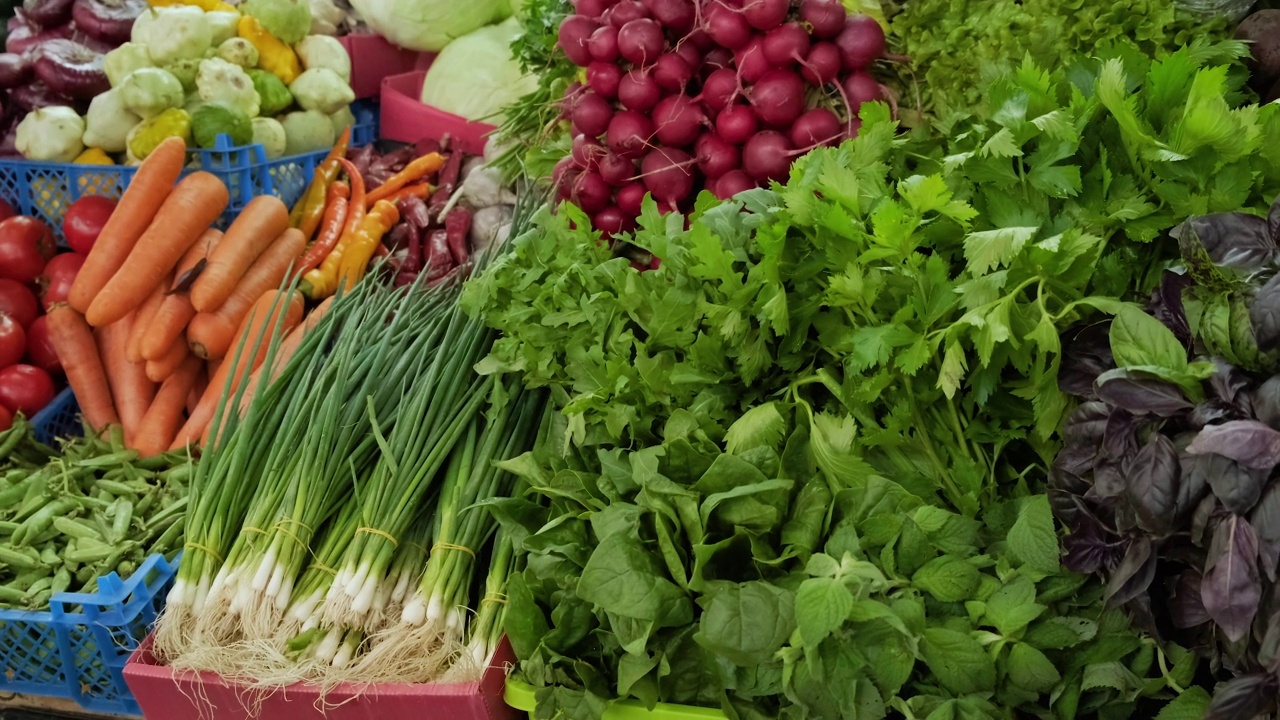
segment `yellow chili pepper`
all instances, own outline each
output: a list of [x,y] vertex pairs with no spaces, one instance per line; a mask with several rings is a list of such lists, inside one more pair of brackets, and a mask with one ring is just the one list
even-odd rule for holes
[[348,127],[327,157],[317,167],[312,181],[303,195],[291,210],[290,217],[290,226],[301,229],[306,239],[310,241],[321,221],[325,208],[325,201],[328,189],[336,179],[339,171],[339,159],[345,157],[349,145],[350,131]]
[[148,4],[153,7],[167,7],[184,5],[198,7],[207,12],[238,12],[236,7],[220,0],[148,0]]
[[300,61],[292,49],[265,29],[258,20],[245,14],[239,20],[237,26],[238,35],[252,44],[259,51],[259,67],[277,76],[287,85],[292,83],[302,72]]
[[392,202],[383,200],[375,204],[365,217],[351,241],[351,246],[341,259],[338,276],[344,289],[349,290],[363,277],[371,260],[383,237],[399,220],[399,211]]

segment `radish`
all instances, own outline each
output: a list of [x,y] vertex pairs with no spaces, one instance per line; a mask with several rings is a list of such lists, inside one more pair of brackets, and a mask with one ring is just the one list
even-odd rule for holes
[[691,69],[697,69],[702,63],[703,57],[701,52],[693,42],[681,42],[675,47],[674,53],[684,59]]
[[623,75],[622,69],[613,63],[596,61],[587,66],[586,75],[588,85],[593,92],[607,99],[612,100],[617,98],[620,84]]
[[715,47],[715,42],[703,28],[695,28],[687,34],[680,44],[692,44],[701,54],[709,51]]
[[719,46],[731,50],[736,50],[742,47],[750,40],[752,33],[752,27],[741,13],[731,8],[721,0],[714,0],[704,12],[705,28],[708,34]]
[[880,84],[870,74],[863,71],[855,71],[843,80],[843,89],[849,106],[850,112],[855,114],[859,112],[862,105],[867,102],[879,101],[884,99],[883,90]]
[[617,42],[620,55],[632,63],[643,66],[655,61],[662,54],[665,44],[665,40],[661,26],[654,20],[647,18],[639,18],[622,25],[618,32]]
[[689,168],[692,159],[686,152],[673,148],[655,148],[645,155],[641,164],[641,169],[644,183],[657,202],[674,206],[688,198],[693,189],[693,175]]
[[573,138],[572,143],[571,157],[578,168],[583,169],[595,169],[599,159],[606,151],[603,145],[594,137],[589,137],[585,135],[578,135]]
[[847,12],[841,0],[801,0],[799,7],[799,14],[800,20],[811,25],[813,36],[822,39],[833,39],[843,31],[847,15]]
[[821,87],[831,83],[836,82],[843,63],[841,52],[835,44],[828,42],[819,42],[812,45],[802,65],[801,74],[804,79],[811,84]]
[[845,71],[852,71],[865,69],[886,53],[886,39],[882,28],[876,20],[864,14],[856,14],[849,17],[840,33],[834,41],[841,54],[842,66]]
[[587,92],[581,97],[572,113],[572,125],[577,133],[594,137],[606,132],[613,116],[613,110],[609,103],[601,96],[591,92]]
[[750,41],[735,53],[735,62],[740,79],[749,84],[756,82],[764,76],[772,67],[764,57],[763,48],[763,36],[753,36]]
[[754,135],[758,128],[758,121],[755,111],[748,105],[731,105],[720,112],[716,119],[716,130],[720,137],[732,144],[739,145],[745,142]]
[[718,69],[732,69],[734,55],[730,50],[723,48],[717,47],[708,51],[704,56],[702,64],[705,72],[710,73]]
[[658,58],[653,70],[653,77],[660,88],[669,91],[682,91],[693,76],[693,67],[677,52],[665,54]]
[[714,132],[706,132],[698,138],[694,148],[698,167],[707,178],[713,180],[718,178],[731,171],[736,170],[740,167],[740,151],[738,146],[727,141]]
[[756,188],[758,184],[742,170],[732,170],[716,180],[713,186],[712,193],[722,200],[727,200],[741,192]]
[[775,28],[766,35],[762,45],[765,60],[773,67],[783,67],[806,58],[810,48],[810,36],[798,23],[788,23]]
[[803,80],[793,71],[781,69],[774,69],[767,72],[750,90],[750,100],[760,120],[766,124],[776,127],[786,127],[795,121],[805,110],[805,86]]
[[768,31],[778,27],[785,19],[790,9],[790,0],[748,0],[742,11],[743,16],[750,25],[757,30]]
[[627,185],[636,174],[633,161],[612,152],[608,152],[598,157],[597,170],[606,183],[614,187],[621,187]]
[[580,15],[571,15],[562,22],[558,31],[558,45],[574,65],[585,67],[592,60],[587,44],[591,36],[600,25],[593,19]]
[[576,0],[573,4],[576,13],[585,16],[592,18],[598,18],[613,4],[613,0]]
[[654,107],[662,96],[661,89],[651,74],[645,70],[637,68],[629,71],[621,78],[618,89],[618,98],[624,108],[639,112],[646,112]]
[[693,0],[646,0],[644,4],[655,19],[665,27],[679,34],[687,33],[694,26],[697,12]]
[[590,56],[596,60],[607,62],[613,62],[619,57],[618,44],[618,28],[607,25],[600,27],[593,32],[588,41],[587,45]]
[[569,199],[580,172],[575,166],[571,156],[565,156],[556,164],[552,174],[552,183],[556,191],[557,200],[561,201]]
[[606,142],[611,152],[626,158],[637,158],[645,152],[649,144],[649,139],[653,133],[653,123],[647,116],[635,111],[622,111],[613,116],[606,133]]
[[637,217],[642,211],[643,199],[648,192],[643,182],[635,181],[622,187],[617,191],[615,201],[618,207],[626,214],[631,217]]
[[847,122],[844,131],[844,139],[853,139],[858,136],[861,126],[860,118],[854,117]]
[[697,137],[707,116],[699,103],[684,95],[670,95],[659,102],[654,110],[655,133],[658,140],[665,145],[673,147],[682,147],[692,144]]
[[609,205],[597,212],[592,219],[592,226],[606,237],[612,237],[625,231],[628,219],[620,208],[615,205]]
[[622,0],[608,9],[601,17],[602,21],[619,28],[634,20],[648,18],[649,13],[642,3],[635,0]]
[[612,190],[599,174],[593,171],[587,171],[580,174],[573,186],[574,190],[572,199],[583,211],[589,214],[599,212],[611,202]]
[[739,91],[739,81],[735,72],[728,68],[722,68],[714,71],[704,80],[701,96],[703,102],[707,108],[714,112],[719,112],[730,104]]
[[843,130],[839,119],[834,112],[826,108],[814,108],[801,115],[792,125],[789,132],[790,143],[799,148],[810,148],[818,145],[831,144],[838,140]]
[[790,167],[794,148],[788,139],[780,133],[772,130],[765,130],[754,135],[745,143],[742,153],[743,170],[752,178],[758,181],[769,180],[782,180],[786,178]]

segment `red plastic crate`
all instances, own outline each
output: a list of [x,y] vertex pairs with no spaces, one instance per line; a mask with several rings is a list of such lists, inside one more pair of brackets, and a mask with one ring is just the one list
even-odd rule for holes
[[358,100],[379,97],[384,77],[396,75],[427,68],[435,57],[435,53],[423,53],[395,46],[378,34],[362,33],[338,37],[350,57],[352,69],[351,86]]
[[[149,635],[129,659],[122,674],[147,720],[354,720],[517,720],[524,715],[504,702],[506,670],[515,659],[505,641],[482,679],[474,683],[341,685],[321,697],[318,686],[300,684],[281,689],[261,699],[215,674],[204,672],[176,671],[158,664],[151,652],[152,639]],[[256,715],[245,706],[255,706]]]
[[488,135],[496,129],[495,125],[470,121],[462,117],[425,104],[420,101],[425,69],[384,78],[381,93],[380,138],[409,143],[414,143],[424,138],[441,139],[447,134],[467,153],[475,155],[482,154]]

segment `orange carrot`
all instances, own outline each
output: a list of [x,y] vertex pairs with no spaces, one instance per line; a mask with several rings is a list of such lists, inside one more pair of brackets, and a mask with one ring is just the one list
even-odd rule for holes
[[128,362],[126,350],[129,333],[136,318],[131,314],[121,320],[98,329],[99,346],[113,400],[123,426],[126,444],[131,444],[134,434],[154,397],[155,385],[147,378],[144,364]]
[[192,303],[198,312],[213,312],[225,302],[254,261],[289,227],[289,211],[277,197],[265,195],[256,198],[247,205],[228,229],[200,276],[192,287],[190,295]]
[[215,176],[206,172],[197,172],[188,176],[177,185],[156,214],[155,219],[116,273],[91,302],[86,318],[95,328],[111,324],[133,311],[145,300],[151,289],[173,270],[183,256],[221,215],[229,200],[228,188]]
[[225,356],[234,345],[236,339],[235,332],[257,300],[267,291],[277,289],[292,265],[297,262],[306,246],[301,230],[290,228],[280,235],[246,273],[228,299],[214,312],[197,314],[191,321],[187,333],[189,344],[196,355],[208,359],[216,359]]
[[60,303],[50,308],[47,314],[47,320],[50,337],[81,410],[84,419],[89,426],[98,431],[119,421],[113,402],[108,381],[92,331],[80,313],[68,305]]
[[189,392],[186,401],[186,410],[188,414],[194,411],[200,399],[206,390],[209,382],[209,374],[207,365],[204,365],[195,383]]
[[73,284],[69,297],[70,306],[84,314],[99,293],[117,273],[152,222],[181,173],[185,162],[186,146],[180,138],[169,138],[160,144],[144,161],[133,176],[121,198],[87,257]]
[[145,362],[146,373],[148,378],[154,382],[161,383],[180,368],[190,353],[185,337],[179,337],[164,356],[158,360],[149,360]]
[[[303,298],[300,292],[292,291],[284,298],[278,290],[269,290],[262,294],[246,316],[235,334],[238,357],[228,358],[220,363],[199,403],[179,432],[171,448],[178,448],[197,441],[209,442],[208,431],[219,403],[224,396],[232,399],[239,391],[247,375],[259,367],[270,349],[271,334],[280,323],[279,333],[287,333],[301,320],[303,309]],[[301,243],[301,231],[296,231]]]
[[[166,295],[146,331],[141,342],[141,350],[145,360],[160,360],[182,333],[196,313],[190,301],[189,292],[179,290]],[[175,271],[177,279],[181,279],[202,260],[206,260],[219,243],[223,233],[215,229],[208,229],[182,260]]]
[[168,281],[157,284],[137,313],[137,320],[133,325],[129,336],[126,350],[129,361],[136,363],[146,362],[142,352],[142,341],[156,312],[163,301],[168,288],[172,284]]
[[381,185],[367,194],[365,201],[365,208],[371,208],[380,200],[386,199],[410,183],[414,182],[431,173],[439,170],[445,163],[444,157],[437,153],[429,153],[408,163],[404,169],[394,175]]
[[204,367],[203,361],[189,354],[177,370],[168,377],[161,386],[152,404],[145,414],[135,435],[133,446],[144,458],[164,452],[173,441],[183,420],[186,398],[197,381]]

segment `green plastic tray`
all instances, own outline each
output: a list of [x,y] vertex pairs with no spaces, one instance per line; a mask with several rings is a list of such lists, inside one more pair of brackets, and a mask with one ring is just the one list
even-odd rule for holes
[[[658,703],[651,711],[638,701],[630,700],[612,702],[603,715],[602,720],[726,720],[726,715],[717,709]],[[535,690],[532,686],[509,677],[506,683],[505,700],[510,707],[532,714],[536,707]]]

